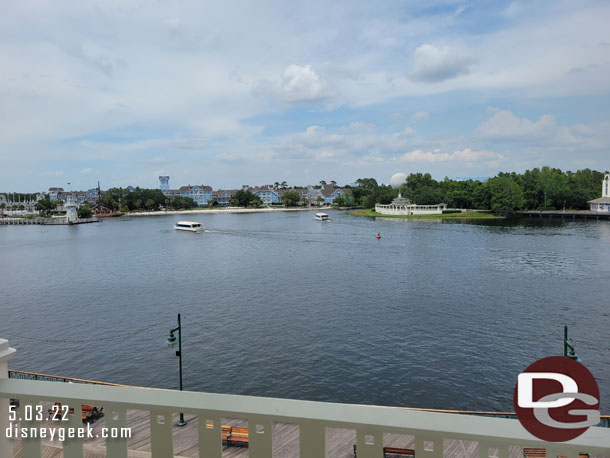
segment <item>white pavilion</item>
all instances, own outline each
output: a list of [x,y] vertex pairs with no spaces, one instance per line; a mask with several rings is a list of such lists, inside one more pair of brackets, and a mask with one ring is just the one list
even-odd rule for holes
[[605,174],[605,176],[602,185],[602,197],[600,198],[589,201],[591,211],[600,212],[610,212],[610,174]]
[[433,205],[418,205],[412,202],[407,198],[403,198],[399,192],[398,197],[394,199],[389,205],[375,204],[375,211],[384,215],[414,215],[437,214],[441,214],[447,209],[447,205],[444,203]]

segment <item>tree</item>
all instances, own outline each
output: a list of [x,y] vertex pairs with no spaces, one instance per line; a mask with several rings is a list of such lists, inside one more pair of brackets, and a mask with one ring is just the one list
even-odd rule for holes
[[46,215],[50,214],[51,210],[55,209],[59,203],[56,201],[52,201],[48,195],[46,195],[35,204],[35,209],[41,214]]
[[320,196],[318,196],[316,200],[317,204],[317,205],[321,205],[324,201],[324,198]]
[[286,181],[282,181],[280,187],[281,185],[281,189],[287,189],[288,187],[287,183]]
[[334,180],[332,180],[331,183],[332,187],[335,188],[337,187],[337,182]]
[[257,208],[263,204],[262,200],[258,197],[254,197],[250,203],[250,205],[255,207],[256,208]]
[[146,207],[149,209],[152,209],[155,205],[155,203],[153,199],[147,199],[146,203]]
[[491,210],[498,213],[503,213],[510,212],[521,209],[524,204],[523,192],[520,186],[510,176],[499,176],[488,180],[491,199]]
[[288,191],[283,194],[282,201],[285,205],[285,206],[290,207],[296,206],[299,204],[300,200],[300,195],[298,192],[294,191]]
[[320,180],[319,184],[322,186],[326,186],[327,184],[325,180]]
[[235,194],[231,199],[231,204],[235,206],[245,207],[250,206],[251,202],[255,198],[254,194],[247,190],[238,190]]
[[77,210],[78,219],[79,218],[90,218],[92,215],[92,211],[90,207],[86,205],[81,205]]

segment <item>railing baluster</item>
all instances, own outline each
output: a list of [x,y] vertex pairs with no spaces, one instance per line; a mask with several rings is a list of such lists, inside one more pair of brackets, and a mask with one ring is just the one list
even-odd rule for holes
[[198,421],[199,429],[198,433],[199,441],[199,458],[221,458],[222,456],[221,418],[219,416],[211,415],[200,415]]
[[[442,437],[434,435],[428,434],[424,437],[421,433],[416,435],[414,449],[416,457],[433,458],[442,458],[444,453],[444,442]],[[433,450],[426,450],[425,443],[430,441],[433,445]]]
[[107,404],[104,408],[105,427],[111,432],[113,427],[118,429],[116,430],[119,434],[117,438],[107,437],[106,441],[107,457],[112,458],[127,458],[128,454],[127,449],[127,439],[120,435],[121,430],[126,427],[126,409],[118,405]]
[[[27,428],[31,431],[33,429],[40,432],[40,422],[35,420],[35,413],[33,412],[32,420],[28,421],[25,420],[26,416],[25,409],[26,411],[26,406],[34,406],[38,403],[36,400],[28,398],[22,398],[19,400],[20,404],[19,410],[20,426],[23,428]],[[22,453],[22,457],[33,458],[41,458],[41,441],[39,437],[34,438],[29,438],[21,439]]]
[[150,411],[150,426],[151,446],[152,458],[173,458],[172,420],[172,414]]
[[306,423],[301,423],[299,432],[300,444],[300,458],[320,458],[325,456],[325,436],[326,430],[323,424],[318,422],[308,422]]
[[357,454],[358,458],[383,458],[383,432],[372,432],[357,428],[356,435]]
[[272,422],[264,418],[256,417],[252,417],[248,419],[249,458],[268,458],[272,456]]
[[76,431],[83,426],[82,417],[82,401],[78,400],[72,400],[69,405],[70,407],[74,409],[74,414],[67,416],[67,421],[62,422],[62,426],[65,431],[65,435],[66,439],[63,444],[63,454],[64,458],[83,458],[83,439],[78,437],[68,438],[68,430],[71,428]]
[[479,441],[478,446],[478,454],[479,458],[488,458],[490,457],[489,453],[490,449],[497,449],[498,451],[497,458],[508,458],[509,452],[509,447],[506,445],[500,445],[494,444],[490,442]]

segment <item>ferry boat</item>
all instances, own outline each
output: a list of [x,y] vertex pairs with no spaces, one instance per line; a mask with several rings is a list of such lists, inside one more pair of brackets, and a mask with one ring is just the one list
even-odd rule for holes
[[316,213],[314,218],[320,221],[329,221],[330,219],[329,215],[325,213]]
[[194,232],[202,232],[205,228],[202,224],[198,222],[184,221],[178,221],[174,226],[175,231],[176,230],[180,230]]

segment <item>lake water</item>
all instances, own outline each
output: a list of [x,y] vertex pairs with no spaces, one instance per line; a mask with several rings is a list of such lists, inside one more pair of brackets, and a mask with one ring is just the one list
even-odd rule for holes
[[261,214],[205,214],[188,217],[203,222],[210,230],[202,235],[171,230],[177,216],[121,218],[82,226],[0,226],[0,335],[18,349],[10,368],[114,382],[168,388],[178,387],[178,360],[164,342],[180,311],[183,319],[184,389],[204,391],[343,402],[451,409],[512,410],[512,391],[519,372],[539,357],[562,354],[563,324],[569,325],[579,356],[597,378],[602,395],[602,413],[608,413],[610,398],[610,221],[502,221],[465,223],[418,220],[373,220],[330,211],[333,222],[315,222],[312,212]]

